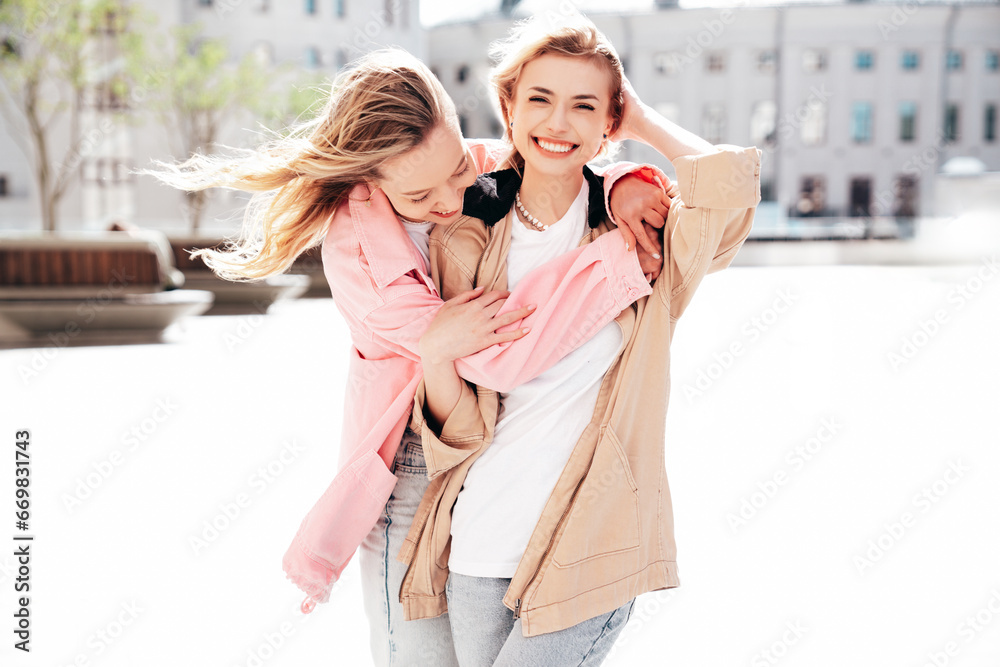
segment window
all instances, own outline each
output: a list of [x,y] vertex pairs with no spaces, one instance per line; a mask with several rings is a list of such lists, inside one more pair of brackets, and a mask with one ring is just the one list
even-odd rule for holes
[[653,55],[653,63],[655,71],[660,75],[671,76],[678,74],[681,70],[681,60],[679,56],[676,52],[662,52]]
[[313,45],[305,48],[304,55],[305,65],[310,68],[316,68],[320,66],[321,62],[321,55],[319,49]]
[[456,69],[456,81],[459,83],[464,83],[468,79],[469,73],[469,67],[466,65],[462,65]]
[[760,185],[761,201],[767,201],[771,202],[776,201],[776,194],[773,180],[761,180]]
[[776,116],[776,105],[775,101],[765,100],[753,105],[750,122],[750,139],[752,144],[759,146],[769,146],[775,144]]
[[893,215],[899,217],[915,217],[917,214],[917,205],[918,183],[916,179],[913,175],[906,174],[897,176],[894,183],[894,191],[895,199],[893,209]]
[[872,104],[869,102],[856,102],[852,105],[851,124],[851,132],[852,140],[856,143],[871,143],[872,139]]
[[919,69],[920,59],[920,55],[918,51],[907,50],[902,53],[901,60],[901,66],[903,70],[915,70]]
[[823,177],[819,176],[808,176],[801,179],[800,192],[794,208],[793,216],[805,217],[821,215],[825,208],[825,182]]
[[871,70],[874,66],[874,53],[869,50],[860,50],[855,53],[855,69],[861,71]]
[[128,108],[127,100],[122,95],[126,89],[126,85],[124,81],[119,78],[100,82],[95,85],[92,92],[93,98],[94,108],[100,111],[106,111],[123,110]]
[[346,0],[334,0],[334,15],[338,18],[346,18]]
[[763,51],[760,51],[757,56],[757,68],[759,72],[769,74],[774,72],[776,68],[776,53],[772,50],[767,50]]
[[[825,101],[817,99],[811,99],[804,103],[802,108],[805,112],[800,129],[800,134],[803,145],[810,146],[816,146],[825,143],[827,108]],[[800,114],[796,113],[794,117],[798,118]]]
[[997,108],[996,104],[991,103],[986,105],[984,116],[984,128],[983,137],[985,142],[994,142],[996,139],[996,115]]
[[960,115],[958,105],[954,103],[948,103],[945,108],[944,127],[943,129],[945,142],[955,142],[959,140],[960,134],[960,130],[959,126],[960,120]]
[[305,0],[305,6],[304,6],[306,14],[312,16],[317,14],[317,6],[315,0]]
[[986,51],[985,62],[987,71],[992,71],[994,72],[1000,70],[1000,51],[992,50]]
[[124,162],[119,162],[114,158],[86,158],[82,164],[82,177],[85,182],[103,186],[113,185],[132,182],[134,178],[130,165]]
[[722,73],[725,69],[725,53],[716,51],[708,53],[705,61],[706,71],[714,73]]
[[963,66],[963,55],[961,51],[953,50],[949,50],[946,56],[946,68],[949,70],[961,70]]
[[899,106],[899,140],[903,142],[915,141],[916,129],[916,120],[917,106],[915,102],[901,102]]
[[852,217],[867,217],[871,215],[871,179],[869,176],[852,178],[850,182],[850,198],[849,215]]
[[725,132],[725,105],[719,102],[708,103],[703,107],[702,122],[702,137],[711,144],[716,144],[723,143]]
[[803,57],[802,61],[804,71],[809,72],[817,72],[826,70],[827,66],[827,56],[825,51],[814,49],[806,49],[803,53]]

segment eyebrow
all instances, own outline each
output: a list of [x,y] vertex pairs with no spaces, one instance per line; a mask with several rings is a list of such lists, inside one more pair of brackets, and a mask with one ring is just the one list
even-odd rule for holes
[[[596,95],[590,94],[581,94],[572,97],[571,99],[591,99],[599,101],[599,99]],[[552,91],[544,88],[535,86],[530,88],[529,90],[535,90],[544,94],[551,95],[555,95]]]
[[[456,169],[453,173],[453,175],[458,173],[462,168],[463,164],[467,158],[467,153],[463,153],[463,155]],[[406,193],[401,193],[405,196],[412,196],[427,192],[431,189],[429,188],[419,190],[415,191]]]

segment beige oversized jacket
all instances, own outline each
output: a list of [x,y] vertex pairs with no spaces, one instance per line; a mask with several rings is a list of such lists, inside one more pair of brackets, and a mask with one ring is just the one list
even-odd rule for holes
[[[576,445],[542,513],[503,601],[520,618],[525,637],[557,631],[617,608],[641,593],[678,586],[672,508],[664,461],[666,408],[669,396],[670,345],[675,325],[705,274],[727,267],[748,235],[759,199],[760,150],[719,145],[717,153],[674,160],[680,194],[672,202],[664,235],[664,267],[649,296],[641,298],[615,318],[624,333],[619,356],[603,379],[593,418]],[[447,611],[444,589],[448,574],[451,511],[470,467],[491,443],[499,405],[498,393],[482,387],[468,391],[437,434],[423,418],[424,385],[419,386],[412,424],[421,433],[431,481],[399,559],[410,565],[399,595],[408,619],[434,617]],[[494,204],[482,208],[485,220],[466,216],[431,237],[431,269],[445,300],[481,284],[490,289],[506,289],[506,263],[511,234],[506,214],[518,182],[501,187],[486,174],[476,184]],[[586,243],[612,228],[606,218],[581,241]],[[593,323],[580,322],[580,336],[592,336]]]

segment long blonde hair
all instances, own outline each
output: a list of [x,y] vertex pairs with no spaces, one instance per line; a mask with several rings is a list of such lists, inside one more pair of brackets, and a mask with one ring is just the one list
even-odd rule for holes
[[156,168],[141,171],[181,190],[196,191],[212,187],[227,187],[255,193],[247,207],[239,239],[219,250],[201,249],[190,254],[201,258],[221,278],[237,281],[255,280],[286,271],[299,254],[322,241],[331,215],[358,183],[379,181],[381,164],[418,146],[433,128],[443,122],[455,122],[455,107],[438,80],[422,62],[402,49],[388,49],[365,54],[333,82],[328,100],[318,115],[290,129],[286,134],[253,150],[238,151],[232,156],[195,154],[180,164],[155,163]]
[[[611,43],[587,17],[575,12],[559,15],[548,12],[530,17],[515,24],[506,38],[490,43],[490,55],[495,63],[491,71],[490,80],[499,105],[504,125],[505,139],[513,147],[510,111],[516,86],[523,68],[529,62],[545,54],[551,54],[588,59],[604,65],[611,76],[610,110],[613,123],[610,135],[617,130],[621,122],[624,105],[623,96],[624,71],[619,56]],[[509,165],[519,169],[523,168],[524,160],[515,147],[508,159]],[[605,139],[599,155],[608,155],[611,151],[610,142]]]

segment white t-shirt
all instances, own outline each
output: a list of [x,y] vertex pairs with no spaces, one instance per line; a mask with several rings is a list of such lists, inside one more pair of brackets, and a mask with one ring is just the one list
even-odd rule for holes
[[417,223],[406,221],[400,218],[400,221],[403,225],[408,235],[415,245],[423,258],[425,263],[425,272],[429,272],[429,236],[432,229],[437,223],[432,221]]
[[[582,432],[591,421],[602,380],[616,358],[623,340],[621,327],[613,320],[585,343],[536,378],[500,396],[501,408],[491,445],[471,467],[453,510],[451,531],[452,539],[449,567],[452,571],[469,576],[512,578],[543,509]],[[526,274],[549,260],[577,248],[586,231],[588,188],[586,182],[564,217],[544,232],[526,228],[511,209],[512,238],[508,262],[508,289],[512,289]]]

